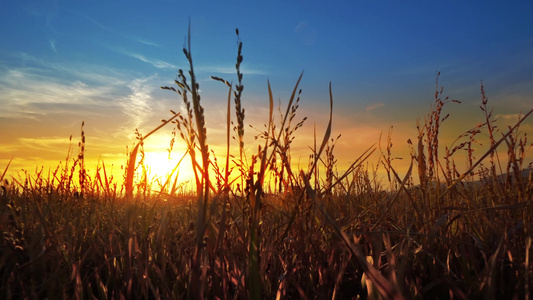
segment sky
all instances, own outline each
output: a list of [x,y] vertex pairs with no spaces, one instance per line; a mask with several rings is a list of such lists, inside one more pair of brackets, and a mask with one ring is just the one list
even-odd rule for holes
[[[285,106],[302,71],[301,96],[297,119],[308,117],[293,145],[293,162],[305,168],[314,130],[320,140],[328,123],[330,81],[334,100],[332,137],[342,134],[335,147],[339,167],[348,165],[366,149],[386,137],[392,125],[393,156],[403,158],[395,163],[400,172],[404,172],[411,160],[407,139],[417,140],[417,120],[423,121],[432,108],[436,86],[436,73],[440,72],[438,85],[444,87],[443,95],[463,103],[446,103],[443,113],[451,115],[442,125],[440,145],[452,147],[455,138],[485,120],[479,106],[481,81],[502,131],[533,107],[533,5],[530,1],[320,1],[289,0],[281,1],[26,1],[0,0],[0,172],[12,159],[9,171],[52,169],[64,162],[71,148],[71,157],[77,155],[82,123],[86,141],[86,166],[94,171],[103,160],[108,170],[122,175],[127,153],[135,142],[135,130],[145,134],[170,116],[169,110],[182,111],[183,105],[177,95],[159,87],[172,85],[179,69],[189,70],[183,51],[190,21],[192,53],[206,114],[209,144],[221,158],[224,154],[227,88],[209,77],[214,75],[236,83],[237,27],[243,44],[243,105],[246,110],[245,123],[260,129],[268,120],[268,81],[271,85],[275,100]],[[145,142],[147,161],[155,175],[169,169],[168,152],[172,129],[165,127]],[[257,130],[246,127],[247,148],[256,151],[257,145],[253,138]],[[171,159],[180,159],[186,149],[178,138]],[[533,134],[533,121],[529,118],[521,127],[522,133]],[[526,158],[526,165],[533,160],[530,152]],[[234,143],[232,153],[239,151]],[[188,174],[184,163],[183,174]]]

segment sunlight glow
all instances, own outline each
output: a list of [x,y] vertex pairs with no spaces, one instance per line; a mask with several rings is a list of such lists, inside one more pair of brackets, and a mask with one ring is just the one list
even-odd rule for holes
[[[178,177],[178,182],[183,182],[192,180],[194,177],[189,157],[185,157],[180,164],[181,155],[173,154],[169,160],[168,152],[161,152],[154,151],[145,153],[144,163],[147,168],[149,177],[152,180],[159,180],[163,183],[169,175],[173,178]],[[178,169],[174,170],[179,163]]]

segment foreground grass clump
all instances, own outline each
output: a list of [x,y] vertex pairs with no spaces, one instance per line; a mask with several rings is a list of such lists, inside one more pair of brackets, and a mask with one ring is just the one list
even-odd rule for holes
[[[245,116],[243,105],[242,43],[239,39],[236,69],[238,79],[236,86],[221,78],[213,77],[228,88],[227,147],[223,162],[210,150],[198,83],[195,78],[189,35],[185,56],[189,62],[190,72],[179,71],[175,87],[162,87],[178,94],[186,108],[185,112],[175,113],[147,135],[138,134],[138,141],[130,154],[123,185],[117,185],[106,173],[104,164],[92,178],[85,168],[83,124],[79,155],[67,161],[71,163],[46,175],[41,171],[20,178],[1,176],[0,223],[3,238],[0,250],[0,293],[5,299],[24,298],[260,299],[441,298],[480,299],[528,298],[533,285],[531,254],[533,181],[524,158],[529,146],[519,127],[532,111],[523,116],[505,132],[498,132],[482,87],[482,108],[485,118],[483,124],[459,137],[458,144],[446,147],[439,145],[439,130],[444,120],[441,114],[444,105],[453,101],[442,97],[442,90],[438,85],[433,109],[418,127],[420,136],[411,143],[412,157],[408,173],[399,174],[394,165],[390,135],[384,149],[369,146],[343,173],[338,173],[332,136],[332,91],[330,86],[330,119],[322,140],[311,147],[309,166],[304,170],[296,170],[291,162],[290,147],[296,132],[307,119],[296,119],[300,99],[299,78],[279,121],[275,121],[272,92],[268,83],[270,111],[256,154],[244,152]],[[195,190],[187,194],[180,190],[172,174],[158,186],[147,181],[142,159],[143,145],[152,133],[171,123],[187,145],[195,176]],[[481,131],[489,137],[489,148],[474,156],[473,144]],[[382,183],[367,162],[374,153],[379,156],[375,164],[385,169],[388,177]],[[466,152],[467,169],[461,171],[455,164],[461,152]],[[230,146],[232,128],[238,145],[238,155],[233,155]],[[507,157],[498,157],[496,149],[507,146]],[[235,106],[235,123],[231,119],[232,99]]]

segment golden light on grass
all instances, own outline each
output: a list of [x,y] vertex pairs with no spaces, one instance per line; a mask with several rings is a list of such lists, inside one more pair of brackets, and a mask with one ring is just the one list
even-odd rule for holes
[[178,176],[178,181],[181,183],[194,181],[194,174],[189,159],[183,159],[183,155],[179,157],[175,154],[169,158],[168,152],[154,151],[148,151],[150,152],[145,152],[144,163],[148,171],[150,178],[149,180],[154,181],[156,180],[163,181],[168,177],[173,177]]

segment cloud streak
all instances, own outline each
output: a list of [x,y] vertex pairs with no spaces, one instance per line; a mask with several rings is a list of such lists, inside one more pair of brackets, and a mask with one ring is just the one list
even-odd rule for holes
[[57,50],[56,45],[56,41],[54,39],[50,39],[49,42],[50,46],[52,51],[56,54],[58,53]]
[[367,107],[366,106],[365,111],[369,112],[367,111],[371,111],[373,110],[384,106],[384,104],[380,102],[381,103],[378,103]]
[[80,80],[74,79],[70,81],[52,77],[48,75],[46,70],[31,68],[13,68],[1,73],[0,74],[0,103],[3,109],[0,112],[0,117],[7,118],[28,118],[33,119],[39,115],[69,111],[83,113],[87,113],[87,110],[79,110],[84,106],[104,106],[113,105],[109,96],[116,92],[112,91],[117,88],[112,85],[90,85]]
[[102,23],[84,14],[78,12],[74,12],[90,22],[97,27],[114,35],[142,44],[154,47],[161,47],[161,45],[157,43],[144,38],[139,37],[135,35],[126,35],[121,32],[114,29],[105,25]]
[[125,114],[129,116],[132,121],[134,128],[140,128],[143,124],[147,118],[151,116],[152,110],[149,103],[152,98],[151,94],[153,87],[147,83],[154,77],[134,79],[128,86],[131,90],[131,94],[123,101],[121,101],[122,108]]
[[137,59],[143,62],[150,64],[155,67],[159,69],[177,69],[178,67],[172,64],[156,59],[151,59],[144,56],[140,54],[132,53],[126,53],[128,52],[124,53],[129,56]]
[[158,47],[158,48],[162,47],[162,46],[154,42],[140,38],[136,37],[133,38],[138,42],[149,46]]
[[69,139],[64,137],[50,137],[30,138],[26,138],[22,137],[18,139],[21,144],[26,147],[31,147],[50,150],[55,151],[60,151],[60,153],[64,153],[66,148],[64,148],[70,144]]

